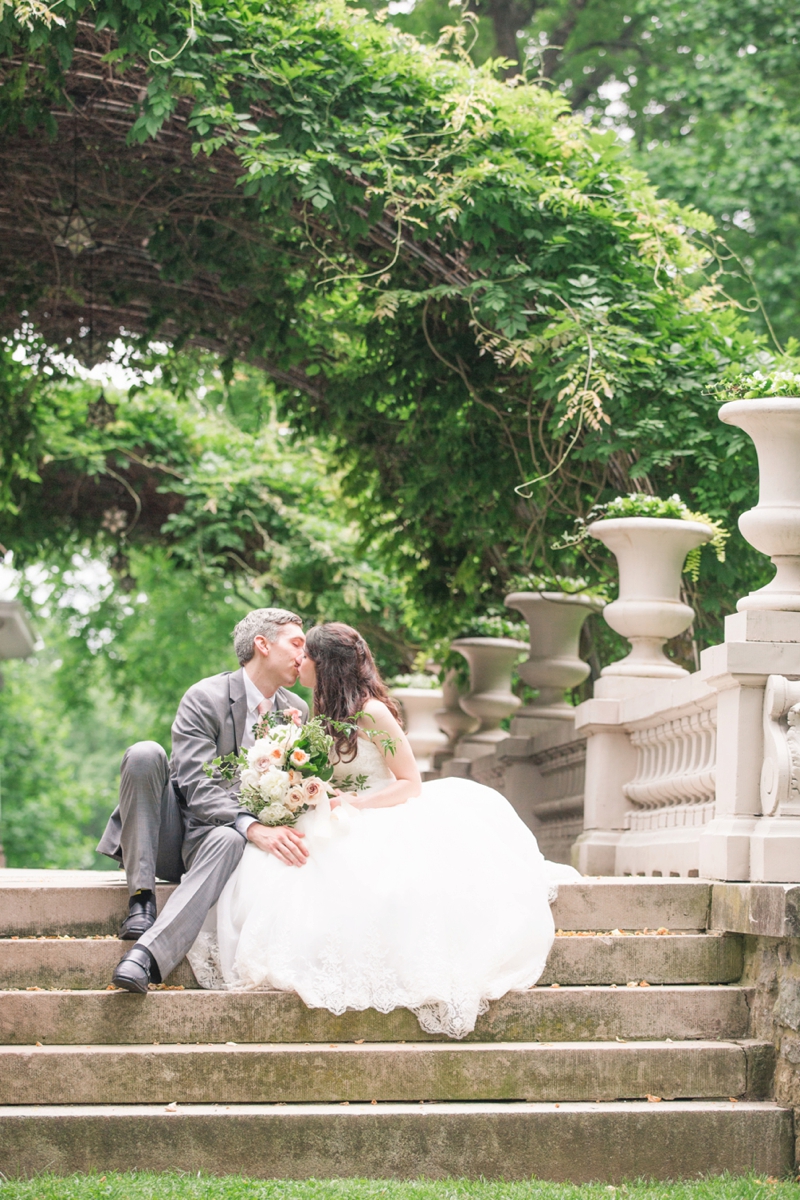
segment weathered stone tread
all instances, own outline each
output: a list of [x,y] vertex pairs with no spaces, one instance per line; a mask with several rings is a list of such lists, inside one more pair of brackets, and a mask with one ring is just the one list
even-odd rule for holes
[[[129,1043],[216,1043],[311,1042],[396,1041],[417,1042],[442,1040],[422,1031],[413,1013],[400,1008],[386,1015],[370,1010],[334,1016],[324,1010],[307,1008],[295,994],[280,992],[152,991],[143,996],[120,992],[0,991],[0,1044],[75,1044],[118,1045],[124,1037]],[[478,1042],[521,1041],[608,1041],[619,1037],[629,1039],[735,1039],[748,1037],[750,990],[734,986],[692,986],[668,985],[653,987],[592,987],[570,988],[538,987],[526,992],[512,992],[491,1005],[467,1040]]]
[[173,1170],[270,1178],[357,1177],[524,1179],[534,1177],[558,1181],[619,1183],[634,1178],[673,1179],[726,1172],[736,1175],[751,1172],[779,1177],[791,1170],[793,1159],[792,1113],[769,1103],[693,1101],[633,1102],[601,1104],[444,1104],[180,1106],[171,1114],[162,1106],[100,1106],[0,1108],[0,1170],[9,1177],[111,1170]]
[[[740,978],[742,970],[742,939],[738,936],[710,936],[706,934],[621,936],[599,934],[556,938],[540,985],[549,985],[555,982],[568,986],[618,983],[645,980],[652,984],[673,983],[728,983]],[[0,939],[0,989],[39,987],[97,990],[107,987],[115,965],[130,946],[113,938],[44,938]],[[172,986],[197,987],[196,980],[185,960],[166,981]]]
[[763,1061],[773,1047],[759,1042],[645,1042],[622,1043],[470,1043],[258,1045],[0,1047],[0,1104],[59,1103],[66,1094],[75,1104],[116,1104],[128,1101],[133,1079],[138,1103],[206,1103],[476,1100],[582,1101],[657,1096],[665,1099],[745,1096],[749,1078],[764,1079]]
[[[127,890],[122,872],[30,871],[0,870],[0,936],[47,934],[87,935],[116,933],[127,908]],[[556,927],[566,930],[656,929],[663,926],[673,930],[702,930],[707,927],[711,898],[711,884],[701,880],[592,878],[561,885],[553,910]],[[161,907],[173,888],[169,885],[158,885],[158,900]]]

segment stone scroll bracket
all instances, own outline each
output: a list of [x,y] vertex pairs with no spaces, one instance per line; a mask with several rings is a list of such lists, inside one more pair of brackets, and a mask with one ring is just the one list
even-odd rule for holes
[[794,680],[781,675],[770,675],[766,684],[763,713],[764,755],[760,783],[761,807],[765,817],[774,817],[780,813],[800,817],[800,680]]

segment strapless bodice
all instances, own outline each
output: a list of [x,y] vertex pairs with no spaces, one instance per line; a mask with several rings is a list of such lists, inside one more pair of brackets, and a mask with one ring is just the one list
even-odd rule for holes
[[351,761],[336,763],[333,769],[333,782],[338,783],[350,777],[354,782],[357,776],[366,776],[365,787],[360,791],[376,791],[386,787],[395,780],[395,776],[387,764],[382,753],[372,740],[365,737],[358,737],[356,756]]

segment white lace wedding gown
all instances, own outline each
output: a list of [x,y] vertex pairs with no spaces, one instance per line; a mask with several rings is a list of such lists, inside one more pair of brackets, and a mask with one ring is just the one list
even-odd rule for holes
[[[250,843],[188,956],[201,987],[296,991],[309,1007],[325,1008],[334,1013],[372,1008],[385,1013],[401,1006],[415,1011],[423,1030],[462,1039],[491,1001],[511,990],[530,988],[542,974],[555,933],[549,904],[557,879],[579,878],[572,868],[545,862],[535,838],[501,794],[474,781],[448,778],[424,783],[419,797],[392,808],[356,810],[349,804],[331,814],[317,810],[302,815],[297,826],[304,832],[310,856],[303,867],[289,867]],[[364,773],[370,791],[376,791],[395,780],[378,748],[362,737],[355,761],[336,767],[334,778]]]

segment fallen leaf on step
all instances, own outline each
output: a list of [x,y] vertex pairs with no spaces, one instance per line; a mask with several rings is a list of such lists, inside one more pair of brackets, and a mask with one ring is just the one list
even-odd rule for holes
[[35,1044],[38,1047],[42,1047],[43,1044],[39,1041],[36,1041]]
[[345,1102],[341,1102],[339,1103],[343,1106],[348,1106],[350,1102],[348,1101],[343,1101]]
[[164,1111],[167,1112],[173,1113],[178,1111],[177,1103],[172,1102],[166,1106]]
[[617,1035],[615,1039],[618,1043],[620,1043],[627,1044],[627,1040],[622,1038]]
[[356,1039],[353,1044],[360,1045],[364,1044],[365,1040],[366,1039]]
[[558,989],[561,985],[557,983],[553,983],[549,986],[554,989]]
[[661,1102],[662,1098],[658,1096],[647,1094],[646,1098],[648,1102],[655,1103]]
[[610,932],[612,936],[621,936],[622,931],[619,929],[614,929]]
[[732,1103],[737,1103],[738,1101],[738,1099],[734,1097],[729,1097],[729,1101]]
[[641,987],[650,987],[650,983],[644,980],[643,980],[641,981],[640,981],[638,986]]
[[377,1105],[377,1103],[378,1103],[376,1099],[373,1099],[370,1101],[371,1105]]
[[661,927],[656,930],[657,935],[661,936],[668,935],[670,931],[665,927]]
[[637,981],[630,981],[625,985],[629,988],[634,988],[638,986],[638,985]]

